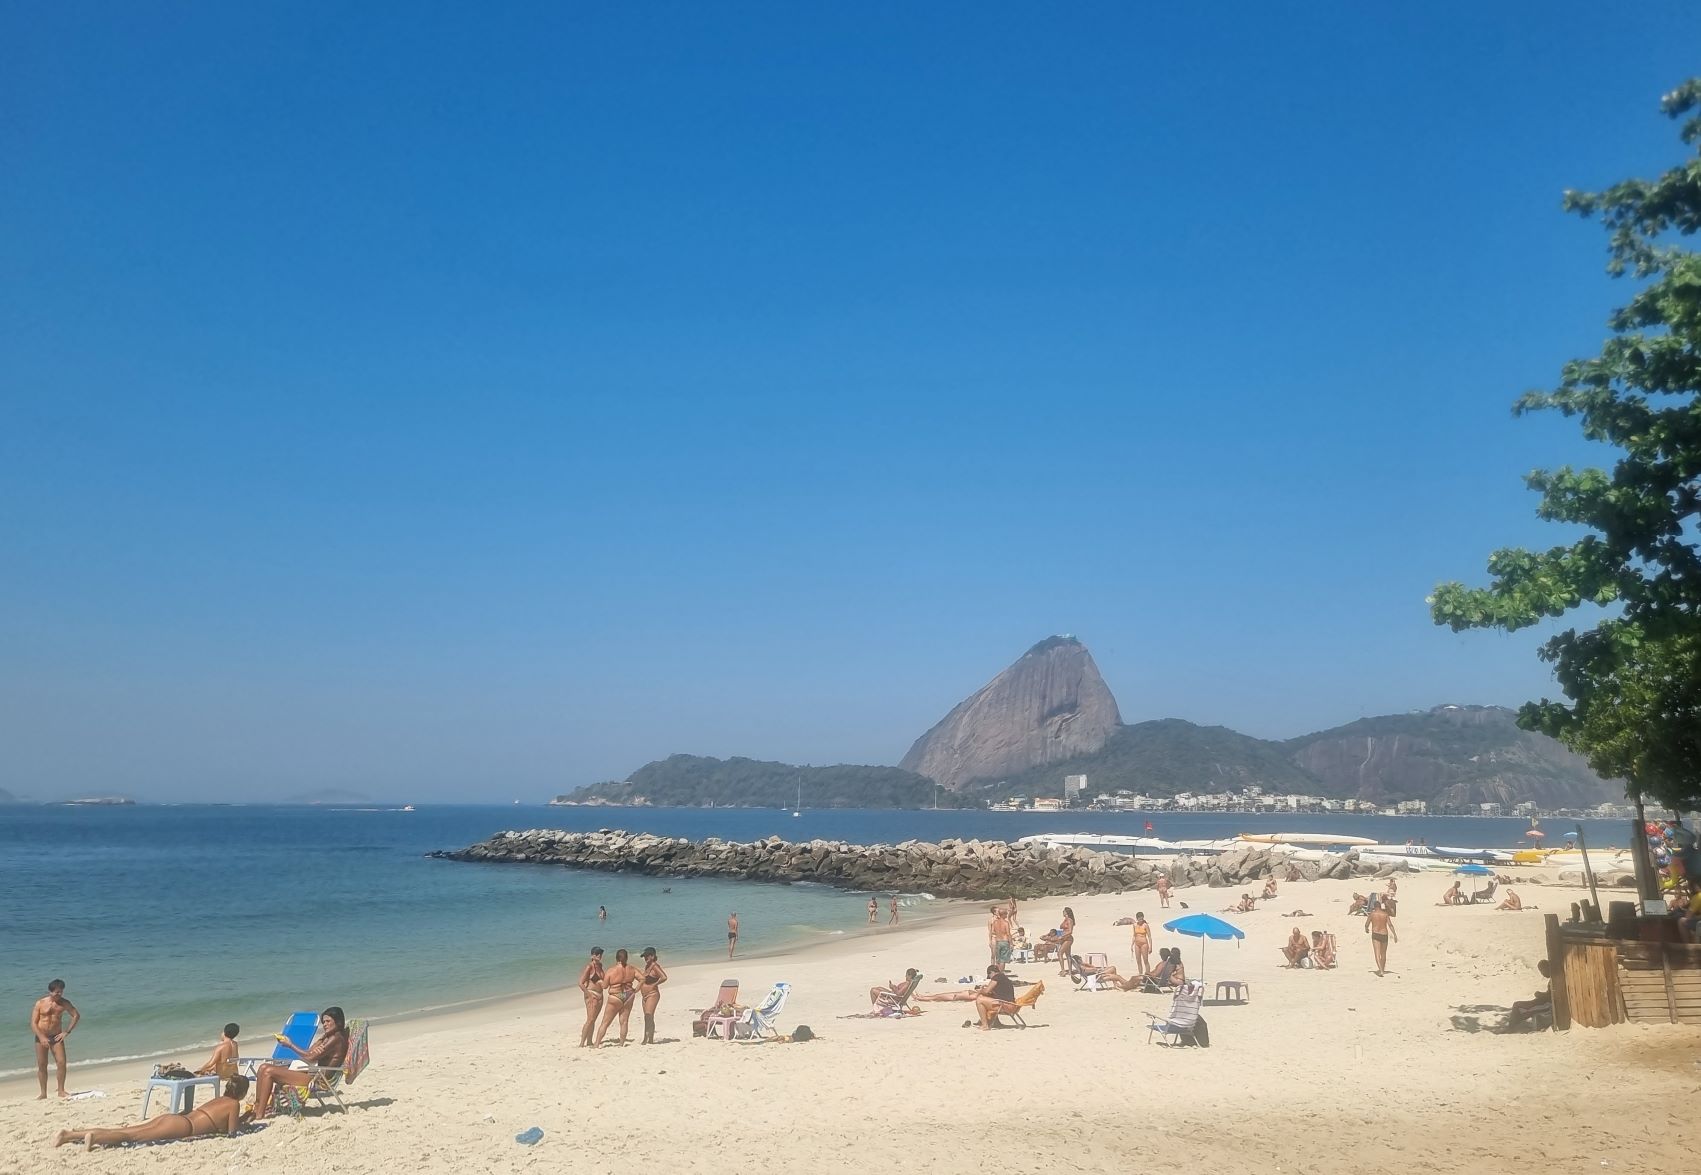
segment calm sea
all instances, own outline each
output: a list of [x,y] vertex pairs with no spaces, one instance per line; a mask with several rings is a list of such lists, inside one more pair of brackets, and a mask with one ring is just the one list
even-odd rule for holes
[[[0,1076],[34,1064],[21,1021],[50,978],[62,977],[85,1018],[71,1044],[78,1059],[138,1057],[209,1047],[223,1022],[237,1020],[246,1034],[273,1032],[291,1010],[336,1003],[361,1016],[397,1014],[568,984],[590,945],[660,948],[665,961],[710,958],[724,950],[724,917],[739,912],[742,944],[754,953],[859,930],[867,898],[810,885],[782,886],[580,873],[552,867],[482,866],[426,859],[431,849],[460,847],[508,828],[624,829],[698,838],[819,837],[865,843],[950,837],[1011,839],[1046,830],[1138,834],[1150,818],[1158,835],[1174,839],[1226,836],[1241,831],[1318,831],[1476,847],[1517,845],[1528,821],[1509,819],[1103,814],[1039,815],[949,811],[805,811],[798,819],[780,810],[425,806],[415,812],[254,806],[0,807],[0,1012],[17,1016],[19,1031],[0,1034]],[[1626,843],[1624,822],[1585,823],[1591,844]],[[925,916],[926,901],[910,900],[909,916]],[[1555,840],[1571,824],[1549,822]]]

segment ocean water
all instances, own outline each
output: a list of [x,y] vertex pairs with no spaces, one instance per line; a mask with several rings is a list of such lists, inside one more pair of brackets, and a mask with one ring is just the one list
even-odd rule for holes
[[[725,916],[739,912],[741,952],[761,953],[863,929],[867,896],[811,885],[788,886],[587,873],[546,866],[485,866],[427,859],[428,850],[461,847],[507,828],[617,828],[697,838],[818,837],[864,843],[956,837],[1009,840],[1039,832],[1141,833],[1150,818],[1158,835],[1173,839],[1227,836],[1242,831],[1331,831],[1401,842],[1423,836],[1431,843],[1502,847],[1518,844],[1528,821],[1507,819],[1140,814],[1010,814],[964,811],[787,811],[762,809],[550,808],[539,806],[425,806],[415,812],[258,806],[9,807],[0,807],[0,1007],[17,1015],[19,1031],[0,1034],[0,1076],[34,1065],[22,1019],[50,978],[63,978],[84,1019],[71,1043],[74,1060],[183,1054],[210,1047],[223,1023],[235,1019],[247,1035],[273,1032],[290,1010],[340,1004],[352,1015],[395,1015],[570,984],[590,946],[658,947],[665,962],[707,959],[723,954]],[[1623,821],[1584,824],[1591,844],[1624,844],[1629,832]],[[916,895],[905,902],[906,918],[926,917],[930,903]],[[1549,822],[1554,840],[1572,825]]]

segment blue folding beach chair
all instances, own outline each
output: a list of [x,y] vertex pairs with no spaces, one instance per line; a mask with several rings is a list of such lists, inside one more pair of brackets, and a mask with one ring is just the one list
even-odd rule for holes
[[[279,1033],[300,1049],[305,1050],[310,1046],[317,1032],[319,1013],[312,1011],[299,1011],[291,1014]],[[238,1057],[237,1064],[251,1079],[258,1064],[268,1060],[281,1062],[286,1064],[299,1060],[300,1056],[280,1042],[275,1045],[270,1055],[263,1057]]]

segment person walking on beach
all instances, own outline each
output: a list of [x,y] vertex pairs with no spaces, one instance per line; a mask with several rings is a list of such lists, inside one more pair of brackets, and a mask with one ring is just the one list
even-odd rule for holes
[[729,915],[727,922],[728,958],[733,958],[739,931],[738,917],[735,911]]
[[900,921],[898,896],[895,893],[890,900],[890,914],[888,925],[898,924]]
[[1388,940],[1398,941],[1391,914],[1381,904],[1375,904],[1368,910],[1365,922],[1365,930],[1371,937],[1376,965],[1375,975],[1381,976],[1385,973]]
[[[68,1096],[65,1086],[67,1059],[65,1040],[78,1024],[81,1015],[73,1004],[64,997],[65,983],[61,978],[49,982],[46,995],[35,1003],[30,1016],[40,1092],[37,1100],[45,1100],[47,1096],[48,1062],[50,1055],[55,1062],[57,1074],[57,1095],[62,1098]],[[70,1018],[69,1026],[63,1022],[67,1014]]]
[[1132,929],[1132,949],[1135,959],[1138,974],[1144,975],[1149,969],[1152,942],[1151,925],[1145,919],[1143,912],[1137,912]]
[[868,924],[872,925],[877,923],[878,909],[878,901],[876,897],[871,896],[868,903]]
[[579,1041],[580,1047],[591,1047],[597,1019],[602,1007],[604,974],[603,960],[604,948],[597,946],[592,948],[589,960],[581,971],[577,984],[583,996],[586,1014]]
[[1170,882],[1166,874],[1160,873],[1157,878],[1155,884],[1156,890],[1160,900],[1160,908],[1170,908],[1171,887]]
[[639,979],[644,1022],[644,1036],[641,1043],[645,1045],[654,1044],[655,1014],[660,998],[660,985],[668,980],[667,974],[660,964],[656,948],[647,946],[640,954],[645,963]]
[[600,1048],[610,1024],[618,1016],[621,1022],[619,1044],[624,1045],[627,1041],[628,1029],[638,972],[628,963],[629,953],[624,947],[616,951],[615,965],[607,969],[604,976],[605,999],[601,1020],[593,1046]]

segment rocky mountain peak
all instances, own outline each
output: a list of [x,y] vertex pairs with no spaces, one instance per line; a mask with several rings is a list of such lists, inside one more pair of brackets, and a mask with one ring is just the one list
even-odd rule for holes
[[1098,751],[1121,722],[1117,704],[1086,646],[1072,636],[1053,636],[1038,642],[985,686],[959,704],[912,745],[900,767],[928,777],[953,789],[972,780],[1007,775],[1070,757]]

